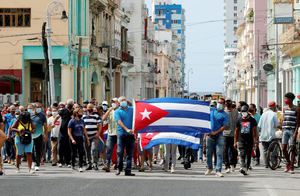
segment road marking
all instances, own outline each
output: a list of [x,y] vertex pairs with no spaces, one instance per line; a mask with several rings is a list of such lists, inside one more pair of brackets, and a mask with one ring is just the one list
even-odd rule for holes
[[268,193],[269,196],[277,196],[278,195],[273,189],[271,185],[264,185],[265,188]]

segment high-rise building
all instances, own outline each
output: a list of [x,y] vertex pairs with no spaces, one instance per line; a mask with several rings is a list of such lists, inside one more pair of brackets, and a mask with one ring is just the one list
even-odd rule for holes
[[238,51],[237,46],[238,39],[236,35],[236,31],[239,25],[244,22],[243,18],[244,14],[244,10],[245,0],[224,0],[224,76],[225,82],[224,80],[225,94],[226,96],[236,100],[238,99],[237,94],[237,90],[234,79],[236,74],[235,63],[236,58],[235,58]]
[[181,4],[173,4],[171,0],[153,0],[153,20],[158,24],[158,28],[157,30],[167,29],[172,30],[172,42],[176,43],[178,47],[176,53],[176,54],[178,58],[177,67],[180,68],[181,72],[183,73],[181,79],[182,91],[184,87],[184,80],[185,58],[185,11],[182,6]]

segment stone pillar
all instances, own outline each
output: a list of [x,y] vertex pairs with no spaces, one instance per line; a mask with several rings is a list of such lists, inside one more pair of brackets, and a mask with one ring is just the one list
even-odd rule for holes
[[61,101],[65,102],[68,99],[73,98],[74,94],[74,70],[73,66],[61,64]]

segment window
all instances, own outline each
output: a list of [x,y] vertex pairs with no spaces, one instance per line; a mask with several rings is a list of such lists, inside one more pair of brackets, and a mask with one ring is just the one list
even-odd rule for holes
[[237,6],[234,6],[234,11],[237,11]]
[[26,9],[20,8],[0,8],[0,27],[30,27],[31,23],[31,9],[29,8],[24,8]]
[[234,27],[234,32],[236,32],[237,28],[238,27]]
[[237,13],[234,13],[234,17],[237,17]]
[[234,0],[235,5],[237,2],[237,0]]
[[234,20],[234,24],[237,24],[237,20]]

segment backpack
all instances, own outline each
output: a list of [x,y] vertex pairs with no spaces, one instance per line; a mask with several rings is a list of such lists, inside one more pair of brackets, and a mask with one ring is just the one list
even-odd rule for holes
[[32,136],[30,131],[29,128],[30,124],[27,129],[23,123],[19,121],[19,122],[24,128],[25,129],[21,135],[20,133],[20,142],[23,144],[30,144],[32,141]]

